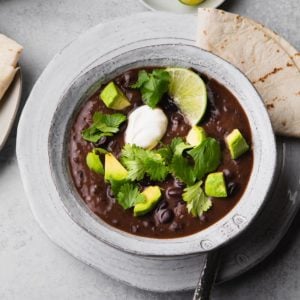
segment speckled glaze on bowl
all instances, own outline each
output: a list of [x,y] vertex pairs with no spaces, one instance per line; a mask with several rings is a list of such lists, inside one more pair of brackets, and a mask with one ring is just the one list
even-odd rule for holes
[[[54,183],[67,211],[76,223],[98,239],[112,246],[127,252],[149,256],[172,256],[193,254],[212,250],[226,243],[241,233],[254,218],[261,208],[271,185],[275,170],[276,162],[276,149],[273,131],[266,111],[260,97],[248,79],[237,69],[217,56],[190,45],[166,44],[141,47],[129,51],[119,52],[118,55],[86,72],[74,80],[70,87],[64,93],[53,117],[48,143],[49,160]],[[170,66],[191,67],[215,79],[227,87],[236,96],[246,113],[249,120],[252,133],[254,158],[253,170],[247,188],[239,202],[226,216],[210,227],[193,235],[174,239],[157,239],[140,237],[124,232],[112,227],[91,212],[77,193],[69,173],[67,159],[67,147],[71,123],[81,104],[102,84],[129,69],[142,66]]]

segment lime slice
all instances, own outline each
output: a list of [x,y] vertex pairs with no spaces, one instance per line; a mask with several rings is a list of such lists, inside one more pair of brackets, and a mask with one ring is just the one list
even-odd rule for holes
[[195,6],[200,4],[206,0],[178,0],[183,4],[191,6]]
[[169,88],[169,94],[172,98],[175,103],[192,126],[197,124],[202,118],[206,110],[207,104],[207,93],[205,84],[199,75],[190,70],[183,68],[167,68],[166,70],[168,71],[171,77]]

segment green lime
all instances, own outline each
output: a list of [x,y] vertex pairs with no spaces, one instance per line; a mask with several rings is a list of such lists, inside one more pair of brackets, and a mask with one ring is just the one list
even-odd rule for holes
[[181,3],[187,5],[192,6],[196,6],[200,4],[206,0],[179,0]]
[[197,124],[202,118],[206,110],[207,104],[207,93],[205,84],[198,74],[190,70],[183,68],[168,68],[166,69],[169,73],[171,78],[169,88],[169,94],[172,98],[175,103],[192,126]]

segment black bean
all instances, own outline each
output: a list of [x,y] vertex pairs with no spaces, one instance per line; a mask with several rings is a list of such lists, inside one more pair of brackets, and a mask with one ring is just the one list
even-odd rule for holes
[[109,143],[107,147],[107,150],[110,152],[119,153],[121,149],[119,148],[121,148],[118,142],[118,140],[114,140],[110,142]]
[[156,211],[158,211],[162,209],[164,209],[168,207],[168,202],[164,201],[162,201],[162,203],[161,201],[156,209]]
[[93,144],[97,147],[99,147],[103,145],[107,142],[108,142],[108,138],[104,136],[100,138],[100,140]]
[[92,185],[90,189],[91,194],[95,195],[101,192],[100,191],[100,190],[98,186],[96,185]]
[[136,90],[129,90],[131,91],[126,91],[126,95],[128,99],[132,102],[135,102],[141,100],[141,96],[139,92]]
[[223,169],[223,172],[226,177],[230,177],[231,173],[228,169]]
[[177,123],[183,120],[183,116],[182,115],[178,113],[173,113],[175,114],[172,114],[171,118],[171,122],[177,122]]
[[153,182],[151,181],[149,177],[144,177],[139,183],[141,187],[149,186],[152,185]]
[[138,230],[138,228],[136,226],[132,225],[131,227],[131,231],[132,233],[136,233]]
[[233,182],[229,182],[227,186],[228,194],[231,196],[233,196],[238,190],[239,189],[239,185],[237,183]]
[[175,220],[169,227],[170,230],[172,231],[176,231],[181,230],[183,226],[181,225],[183,224],[177,223]]
[[177,187],[170,187],[172,188],[168,188],[166,191],[166,194],[167,198],[179,197],[181,196],[183,191],[182,190],[181,188]]
[[165,208],[166,209],[161,209],[157,211],[156,210],[155,218],[158,223],[163,224],[168,223],[173,219],[174,215],[173,211],[169,209]]
[[130,70],[123,74],[122,78],[125,86],[128,87],[129,87],[137,81],[137,75],[135,71],[134,70]]
[[205,215],[201,215],[199,218],[201,222],[206,222],[207,221],[207,217]]
[[147,221],[143,221],[142,223],[145,228],[147,228],[149,226],[149,222]]
[[73,160],[76,164],[79,163],[80,160],[79,157],[73,157]]
[[185,184],[181,181],[177,179],[175,179],[174,182],[174,186],[181,188],[184,188],[185,186]]
[[172,128],[170,129],[174,132],[176,132],[178,129],[179,122],[177,121],[173,121],[172,124]]
[[178,110],[177,106],[176,105],[172,99],[168,97],[167,96],[166,100],[164,100],[161,104],[164,109],[170,113],[173,112],[177,112]]
[[112,190],[110,186],[108,186],[106,190],[106,194],[108,199],[111,200],[115,199],[114,198],[114,195]]
[[119,128],[119,132],[124,132],[125,131],[127,127],[127,123],[123,123]]
[[174,207],[174,212],[177,217],[183,216],[185,214],[186,208],[186,204],[184,203],[178,202],[175,208]]
[[82,170],[79,170],[78,172],[77,170],[77,174],[81,180],[84,178],[84,174]]

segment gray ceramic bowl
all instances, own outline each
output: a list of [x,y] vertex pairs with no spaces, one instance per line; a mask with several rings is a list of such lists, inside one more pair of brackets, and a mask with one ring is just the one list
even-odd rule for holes
[[[49,161],[54,182],[67,211],[76,223],[98,239],[112,246],[127,252],[152,256],[165,256],[184,255],[210,251],[228,242],[242,232],[260,211],[271,185],[275,171],[276,161],[276,151],[274,135],[269,118],[260,97],[252,85],[244,75],[229,63],[212,54],[193,46],[168,44],[142,47],[128,52],[124,52],[75,79],[71,86],[66,90],[54,115],[48,141]],[[189,236],[173,239],[158,239],[139,237],[116,229],[107,224],[91,212],[80,197],[74,186],[69,173],[67,158],[67,148],[71,124],[82,103],[102,84],[129,69],[143,66],[170,66],[191,67],[215,79],[224,85],[236,96],[246,113],[250,123],[253,140],[254,162],[252,173],[247,188],[239,202],[226,216],[205,230]]]

